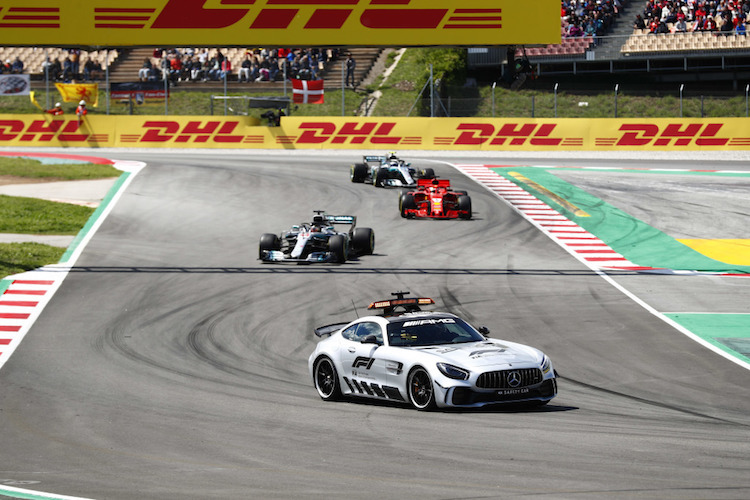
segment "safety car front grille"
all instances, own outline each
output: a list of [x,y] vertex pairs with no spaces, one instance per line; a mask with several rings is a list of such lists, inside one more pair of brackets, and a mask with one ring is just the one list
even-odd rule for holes
[[[541,370],[537,368],[531,368],[527,369],[514,369],[499,371],[488,372],[480,374],[476,384],[478,388],[489,389],[506,389],[511,388],[526,387],[538,384],[542,381],[543,377]],[[511,381],[517,381],[518,382],[511,386]]]

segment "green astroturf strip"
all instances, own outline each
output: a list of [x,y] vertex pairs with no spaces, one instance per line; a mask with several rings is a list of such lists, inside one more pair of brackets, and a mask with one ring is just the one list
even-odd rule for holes
[[671,319],[708,342],[742,360],[750,363],[750,314],[710,314],[670,313],[664,315]]
[[[611,248],[633,263],[642,266],[680,270],[688,270],[729,273],[750,273],[750,266],[740,266],[724,263],[707,257],[660,231],[579,188],[559,178],[547,170],[534,167],[505,167],[492,170],[510,180],[559,211],[578,225],[602,240]],[[589,214],[589,217],[577,216],[550,197],[512,176],[509,172],[517,172]]]

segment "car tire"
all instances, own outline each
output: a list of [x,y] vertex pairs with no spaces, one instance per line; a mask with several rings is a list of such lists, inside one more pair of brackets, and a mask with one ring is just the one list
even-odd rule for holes
[[375,245],[375,238],[374,231],[370,228],[355,228],[352,235],[352,245],[357,254],[362,255],[369,255],[373,254]]
[[384,182],[387,176],[387,169],[382,168],[378,168],[373,171],[372,177],[372,184],[377,187],[384,187]]
[[260,239],[259,248],[259,259],[263,259],[263,252],[265,251],[280,250],[280,240],[277,234],[270,233],[263,233]]
[[421,177],[425,179],[431,179],[435,178],[434,168],[426,168],[421,170]]
[[320,397],[325,401],[333,401],[340,400],[342,396],[341,390],[336,369],[331,359],[326,356],[321,356],[315,362],[313,370],[314,385]]
[[407,390],[409,401],[417,410],[424,411],[431,410],[436,407],[435,399],[434,386],[431,378],[425,369],[421,367],[415,367],[409,374],[407,378]]
[[409,193],[401,195],[399,206],[400,204],[400,208],[401,216],[404,218],[410,217],[410,214],[407,213],[407,210],[414,210],[417,208],[415,199],[413,194]]
[[350,171],[350,176],[351,182],[356,183],[362,183],[365,181],[367,174],[367,165],[363,163],[352,164]]
[[466,195],[460,195],[457,200],[458,210],[461,212],[460,217],[462,219],[467,219],[465,220],[471,219],[472,215],[472,211],[471,198]]
[[347,261],[348,255],[348,242],[346,237],[340,234],[338,234],[331,237],[328,241],[328,246],[329,252],[333,253],[333,262],[343,263]]

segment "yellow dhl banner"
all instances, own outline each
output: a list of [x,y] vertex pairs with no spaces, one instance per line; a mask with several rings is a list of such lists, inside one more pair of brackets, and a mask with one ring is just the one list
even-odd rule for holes
[[131,0],[125,4],[104,0],[0,0],[0,45],[100,46],[105,47],[132,46],[268,46],[272,47],[344,45],[365,46],[429,46],[436,45],[467,46],[560,43],[560,0],[514,0],[413,0]]
[[72,83],[54,83],[60,93],[64,102],[78,102],[82,100],[86,101],[87,105],[94,107],[98,107],[98,84]]
[[75,116],[19,115],[0,115],[0,147],[13,146],[181,148],[330,149],[391,149],[481,151],[578,151],[582,150],[631,151],[636,150],[655,151],[750,150],[750,120],[743,118],[630,119],[553,119],[391,118],[296,117],[283,117],[279,127],[270,127],[251,117],[159,116],[104,116],[90,113],[80,125]]

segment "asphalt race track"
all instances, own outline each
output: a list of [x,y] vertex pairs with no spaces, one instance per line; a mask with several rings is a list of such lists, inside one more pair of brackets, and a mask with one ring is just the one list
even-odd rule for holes
[[[435,154],[413,160],[471,192],[474,214],[472,221],[414,221],[399,217],[397,191],[349,183],[348,166],[361,155],[241,153],[119,152],[99,155],[149,163],[132,182],[25,339],[0,372],[0,485],[21,485],[32,490],[93,499],[244,499],[248,498],[383,499],[560,498],[750,499],[750,372],[689,339],[563,250],[496,196],[452,169],[444,160],[462,163],[533,164],[535,158],[445,158]],[[372,301],[399,289],[434,298],[438,305],[490,329],[493,336],[536,346],[550,355],[560,376],[559,396],[546,407],[532,411],[505,409],[422,413],[406,407],[356,402],[325,403],[317,396],[307,371],[307,358],[316,343],[313,327],[355,318]],[[258,237],[308,219],[315,209],[358,216],[358,224],[375,229],[376,253],[341,265],[298,266],[260,263],[257,258]],[[647,276],[615,272],[612,279],[634,293],[674,311],[700,308],[748,312],[749,278]],[[698,235],[716,209],[697,188],[691,194],[691,217],[681,217],[669,196],[617,197],[648,211],[649,223],[662,222],[681,235]],[[544,164],[650,166],[645,160],[543,160]],[[731,228],[746,227],[750,209],[736,198],[737,207],[720,212]],[[582,172],[569,177],[607,197],[606,185]],[[707,168],[706,161],[659,162],[660,168]],[[722,167],[748,170],[744,162],[725,162]],[[625,180],[637,194],[638,176]]]

